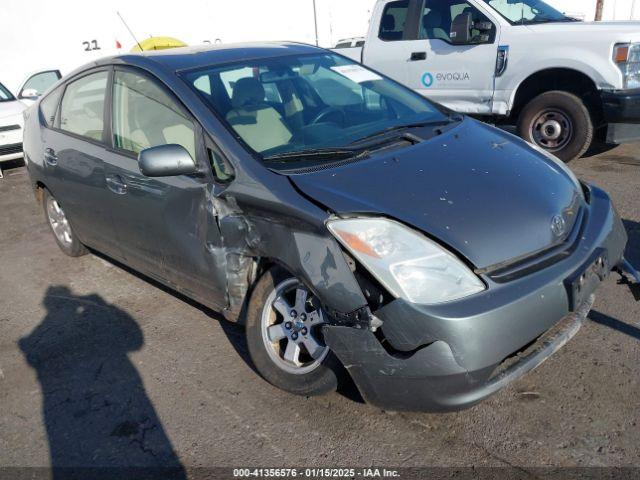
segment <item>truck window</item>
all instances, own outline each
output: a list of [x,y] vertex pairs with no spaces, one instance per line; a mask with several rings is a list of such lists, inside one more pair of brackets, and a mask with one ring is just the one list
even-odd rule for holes
[[389,2],[385,7],[383,12],[379,35],[379,39],[386,41],[397,41],[402,39],[409,6],[408,0]]
[[[450,42],[450,31],[452,21],[459,15],[470,12],[474,22],[488,22],[490,21],[482,12],[466,1],[454,0],[427,0],[423,11],[419,39],[437,39]],[[479,36],[481,32],[475,29],[472,33],[473,37]],[[495,25],[490,35],[490,42],[495,36]]]

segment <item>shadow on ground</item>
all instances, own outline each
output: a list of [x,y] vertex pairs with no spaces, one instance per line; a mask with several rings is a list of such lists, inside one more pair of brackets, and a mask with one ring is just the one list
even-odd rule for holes
[[185,478],[184,470],[145,390],[142,380],[127,354],[142,348],[144,341],[143,334],[135,319],[122,310],[106,302],[98,295],[78,296],[62,285],[48,288],[43,301],[47,313],[42,321],[30,334],[19,341],[19,346],[31,367],[35,370],[42,389],[44,422],[47,433],[54,478],[69,478],[69,469],[96,469],[93,476],[112,470],[140,469],[137,478],[148,478],[149,472],[162,472],[162,478],[178,479]]
[[[92,251],[93,254],[114,265],[161,290],[166,293],[186,303],[205,314],[214,321],[219,322],[222,330],[239,357],[256,375],[256,382],[263,381],[253,362],[250,357],[246,341],[244,322],[241,320],[240,324],[231,322],[226,320],[223,315],[150,278],[136,271],[125,265],[107,257],[99,252]],[[338,393],[357,403],[365,403],[356,386],[349,375],[346,371],[340,372],[338,389]]]

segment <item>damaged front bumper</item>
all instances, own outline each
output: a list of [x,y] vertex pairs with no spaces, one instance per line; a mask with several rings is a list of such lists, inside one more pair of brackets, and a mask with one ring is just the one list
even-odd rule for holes
[[[460,301],[434,306],[416,305],[397,299],[373,313],[383,322],[380,331],[375,333],[368,329],[328,324],[323,329],[325,341],[347,369],[367,402],[384,409],[423,411],[453,411],[473,406],[540,364],[560,348],[578,332],[592,306],[595,290],[612,269],[622,263],[627,238],[625,230],[606,193],[596,188],[590,188],[590,204],[583,223],[580,237],[571,254],[547,267],[505,283],[495,283],[489,278],[483,278],[490,285],[486,292]],[[580,279],[580,293],[576,295],[575,278]]]

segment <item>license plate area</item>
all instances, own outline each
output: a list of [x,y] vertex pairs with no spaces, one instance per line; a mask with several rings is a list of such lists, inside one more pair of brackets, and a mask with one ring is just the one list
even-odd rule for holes
[[607,250],[599,247],[585,264],[573,274],[565,280],[565,285],[568,295],[570,311],[575,312],[609,275],[611,271]]

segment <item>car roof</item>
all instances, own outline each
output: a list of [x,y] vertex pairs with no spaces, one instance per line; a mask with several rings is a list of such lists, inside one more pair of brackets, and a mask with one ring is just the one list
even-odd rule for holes
[[139,63],[143,59],[159,64],[166,69],[176,71],[224,64],[242,60],[278,57],[292,55],[299,55],[326,51],[314,46],[301,43],[287,42],[261,42],[259,43],[243,43],[193,46],[154,51],[148,51],[140,53],[135,53],[104,59],[105,63],[112,63],[119,60],[126,64],[135,57],[138,61],[133,63]]

